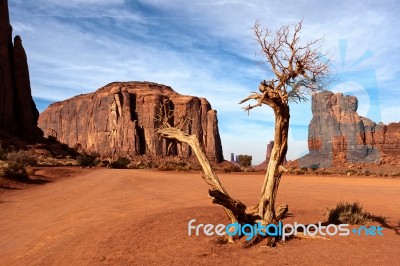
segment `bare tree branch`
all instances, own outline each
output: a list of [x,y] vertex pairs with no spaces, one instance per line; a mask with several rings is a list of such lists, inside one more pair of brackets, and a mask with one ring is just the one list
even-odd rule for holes
[[261,48],[261,54],[265,57],[266,61],[270,66],[277,79],[272,79],[268,81],[263,81],[265,90],[268,90],[268,95],[274,92],[279,94],[280,99],[272,97],[259,96],[251,95],[240,102],[243,103],[251,99],[256,100],[257,103],[243,108],[246,112],[253,108],[261,106],[265,104],[272,107],[278,103],[272,103],[276,100],[280,104],[288,104],[289,101],[298,102],[307,100],[307,95],[317,91],[323,90],[329,81],[329,60],[325,58],[326,55],[320,53],[316,45],[323,39],[316,39],[301,46],[299,35],[302,29],[303,20],[290,26],[283,26],[276,31],[273,36],[268,28],[262,28],[258,20],[253,27],[255,37]]

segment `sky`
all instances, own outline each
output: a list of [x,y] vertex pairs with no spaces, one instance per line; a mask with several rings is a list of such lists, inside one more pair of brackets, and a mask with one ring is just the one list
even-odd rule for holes
[[[254,38],[252,28],[257,20],[262,26],[275,30],[281,26],[295,23],[303,19],[302,42],[323,38],[320,51],[329,53],[334,80],[327,89],[357,96],[359,100],[359,114],[370,118],[376,122],[398,122],[400,118],[398,104],[400,97],[398,78],[400,74],[400,2],[396,0],[373,1],[265,0],[168,0],[37,0],[33,1],[9,0],[10,17],[14,35],[21,35],[28,59],[33,97],[39,110],[43,111],[50,103],[93,91],[113,81],[149,81],[169,85],[178,93],[206,98],[218,112],[219,127],[225,159],[230,159],[230,153],[253,155],[253,164],[261,163],[265,158],[266,144],[273,139],[274,119],[272,110],[267,106],[253,109],[248,116],[238,103],[253,91],[257,91],[260,81],[271,78],[270,68],[261,62],[260,49]],[[288,159],[295,159],[307,153],[307,137],[308,125],[312,117],[310,101],[301,104],[291,103]]]

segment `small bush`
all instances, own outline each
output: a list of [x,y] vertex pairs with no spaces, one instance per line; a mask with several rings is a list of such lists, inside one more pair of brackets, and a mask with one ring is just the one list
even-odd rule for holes
[[310,164],[310,168],[312,171],[316,171],[319,167],[319,164],[312,164],[311,166]]
[[29,176],[28,175],[23,165],[13,161],[8,162],[0,161],[0,177],[5,177],[15,179],[25,179]]
[[358,174],[357,173],[357,171],[355,170],[348,170],[347,172],[346,170],[346,175],[351,176]]
[[137,162],[131,162],[127,167],[131,169],[150,169],[154,167],[157,168],[158,165],[154,162],[148,161],[141,161]]
[[163,171],[175,171],[173,170],[182,171],[188,171],[189,169],[186,162],[177,162],[169,161],[171,162],[166,162],[158,166],[158,170]]
[[180,165],[176,166],[176,170],[179,171],[188,171],[191,169],[189,167],[185,166],[178,166]]
[[332,173],[332,172],[325,170],[321,171],[320,170],[319,175],[331,175]]
[[230,173],[228,172],[240,172],[242,171],[240,167],[237,165],[234,164],[224,167],[223,171],[224,169],[224,172]]
[[175,165],[170,163],[171,162],[166,162],[168,163],[164,163],[159,166],[158,165],[158,170],[161,171],[171,171],[175,170],[176,166]]
[[110,167],[113,168],[119,169],[123,169],[127,168],[127,167],[131,162],[131,160],[129,158],[125,157],[119,157],[118,159],[112,162],[111,161]]
[[383,217],[379,217],[364,211],[360,203],[356,202],[348,203],[350,202],[342,202],[338,203],[336,207],[332,209],[327,209],[327,212],[325,214],[329,223],[336,224],[364,224],[369,223],[373,221],[381,221],[386,219]]
[[2,160],[0,160],[0,177],[5,177],[6,175],[6,170],[4,169],[8,168],[8,166],[7,162],[6,162]]
[[305,175],[307,172],[307,170],[303,170],[303,168],[299,169],[295,169],[293,172],[294,174],[299,175]]
[[239,165],[246,168],[251,166],[252,162],[252,156],[250,155],[239,155],[238,157],[238,161]]
[[100,161],[98,158],[98,154],[96,153],[90,153],[83,152],[83,153],[77,156],[77,159],[78,165],[83,166],[93,166],[97,165]]
[[37,165],[37,158],[29,153],[28,151],[20,150],[16,152],[12,152],[8,153],[7,158],[8,161],[12,161],[22,165],[23,166],[33,166]]

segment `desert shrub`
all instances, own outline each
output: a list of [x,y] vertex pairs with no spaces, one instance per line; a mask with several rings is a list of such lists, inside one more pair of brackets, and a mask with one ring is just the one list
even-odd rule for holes
[[366,170],[363,172],[361,173],[366,176],[370,176],[371,174],[372,173],[368,170]]
[[232,164],[231,165],[224,167],[223,171],[224,169],[224,172],[230,173],[228,172],[240,172],[242,171],[240,167],[238,165]]
[[331,209],[328,208],[326,214],[328,223],[337,224],[364,224],[369,223],[373,221],[383,221],[387,218],[384,217],[376,216],[365,211],[363,209],[359,202],[351,202],[353,203],[346,202],[338,203],[336,207]]
[[127,167],[131,169],[146,169],[157,168],[158,166],[155,162],[147,161],[140,161],[138,162],[131,162]]
[[103,160],[99,162],[98,166],[103,167],[108,167],[110,165],[110,161],[106,160]]
[[294,174],[299,175],[303,175],[307,173],[307,170],[303,170],[303,168],[299,169],[295,169],[293,172]]
[[239,155],[238,158],[238,162],[240,166],[245,167],[246,167],[246,168],[251,166],[252,162],[252,156],[250,155]]
[[242,169],[242,171],[247,172],[257,172],[257,169],[254,167],[250,167]]
[[201,171],[203,170],[202,166],[198,163],[194,163],[196,164],[192,164],[190,167],[190,170],[197,171]]
[[190,170],[187,163],[182,161],[178,162],[168,161],[170,162],[166,162],[158,166],[158,170],[163,171],[175,171],[173,170],[182,171],[186,171]]
[[319,164],[312,164],[311,166],[310,164],[310,168],[312,171],[316,171],[319,167]]
[[321,171],[320,170],[319,175],[331,175],[332,173],[332,172],[325,170]]
[[77,159],[78,165],[83,166],[93,166],[97,165],[100,161],[98,158],[99,155],[96,153],[89,153],[84,152],[76,157],[78,158]]
[[300,169],[304,172],[308,172],[308,168],[306,167],[301,167]]
[[161,171],[171,171],[175,170],[176,166],[177,165],[170,163],[172,162],[167,162],[165,163],[164,163],[158,166],[158,170]]
[[23,165],[19,163],[12,161],[7,162],[1,161],[0,162],[0,177],[5,177],[15,179],[25,179],[29,176],[28,175]]
[[69,166],[78,165],[77,160],[70,158],[62,158],[62,159],[50,157],[41,157],[41,155],[38,159],[38,165],[43,166]]
[[177,171],[189,171],[190,169],[190,167],[186,166],[181,166],[177,165],[176,168]]
[[125,157],[119,157],[118,159],[110,163],[110,167],[113,168],[119,169],[123,169],[127,168],[127,167],[131,162],[131,160],[129,158]]
[[187,163],[182,161],[181,161],[177,162],[172,162],[177,166],[183,167],[187,166]]
[[7,154],[7,159],[8,161],[12,161],[22,165],[23,166],[33,166],[37,165],[37,158],[29,153],[29,151],[20,150],[16,152],[11,152]]
[[0,177],[5,177],[6,173],[6,168],[8,168],[8,166],[7,162],[6,162],[2,160],[0,160]]

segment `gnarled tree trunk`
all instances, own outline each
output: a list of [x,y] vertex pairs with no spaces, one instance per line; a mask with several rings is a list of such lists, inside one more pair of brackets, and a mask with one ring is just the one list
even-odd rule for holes
[[[289,101],[300,102],[306,100],[307,93],[322,89],[323,82],[329,73],[329,66],[328,61],[324,59],[319,50],[312,47],[320,40],[318,39],[300,46],[300,39],[298,35],[302,27],[302,21],[291,26],[283,26],[273,34],[268,28],[262,29],[257,21],[254,27],[254,33],[257,41],[261,47],[261,51],[276,78],[262,81],[259,87],[259,92],[254,92],[239,103],[256,100],[255,104],[243,108],[247,111],[265,105],[273,108],[275,119],[274,146],[272,150],[259,201],[255,207],[249,208],[241,202],[229,196],[214,173],[195,136],[189,136],[176,127],[171,127],[161,115],[160,119],[164,119],[163,127],[158,131],[164,138],[171,138],[189,144],[195,153],[204,171],[203,179],[212,187],[209,191],[209,195],[213,198],[213,203],[222,205],[232,222],[236,221],[241,224],[250,224],[261,223],[265,226],[279,221],[288,210],[288,205],[283,205],[275,210],[275,203],[281,176],[286,170],[283,166],[288,146],[288,135],[290,114]],[[244,246],[249,246],[258,242],[267,237],[269,245],[274,245],[276,237],[257,235]],[[167,109],[163,114],[168,114]]]
[[283,164],[286,156],[288,144],[288,135],[290,114],[288,105],[274,109],[275,117],[275,122],[274,145],[272,150],[265,177],[261,193],[258,210],[260,217],[262,217],[266,224],[277,222],[275,211],[275,204],[278,187],[280,182],[281,176],[284,171]]

